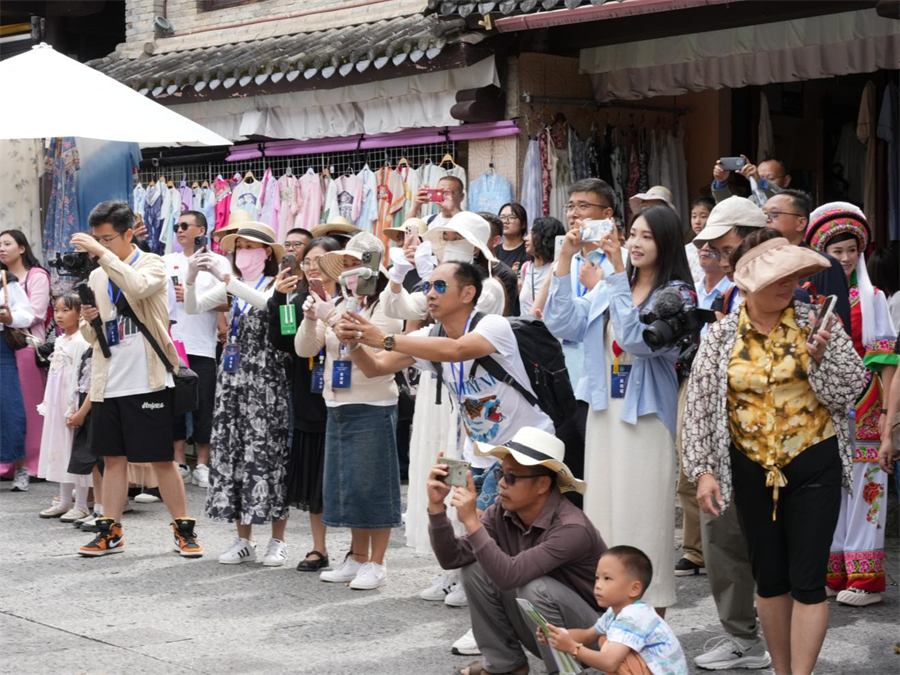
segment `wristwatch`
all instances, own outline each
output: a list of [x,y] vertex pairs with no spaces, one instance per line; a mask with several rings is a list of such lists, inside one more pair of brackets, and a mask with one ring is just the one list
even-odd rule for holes
[[394,334],[388,334],[383,338],[382,345],[383,349],[388,352],[392,351],[395,347],[395,338]]

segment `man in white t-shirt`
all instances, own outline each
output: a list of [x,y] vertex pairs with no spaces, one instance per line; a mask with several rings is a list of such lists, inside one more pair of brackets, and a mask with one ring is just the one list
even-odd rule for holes
[[[439,213],[425,218],[427,225],[433,227],[444,225],[455,215],[462,211],[462,204],[465,198],[465,187],[461,179],[451,176],[445,176],[438,181],[437,189],[442,191],[443,200],[439,204]],[[417,217],[423,205],[432,204],[429,184],[424,184],[419,187],[413,206],[407,218]]]
[[[92,404],[89,442],[93,451],[104,458],[103,504],[104,516],[95,520],[98,533],[94,540],[79,549],[82,556],[100,556],[123,551],[125,542],[120,521],[128,487],[127,463],[152,463],[158,480],[160,493],[172,517],[176,550],[184,557],[201,557],[203,551],[194,532],[195,519],[187,518],[184,486],[173,458],[172,427],[173,422],[172,369],[179,359],[168,333],[168,309],[165,264],[159,256],[141,251],[134,245],[134,215],[129,204],[123,201],[106,201],[96,206],[89,216],[90,234],[81,232],[72,236],[72,245],[98,259],[99,267],[91,273],[89,281],[95,304],[82,305],[81,333],[93,348],[90,397]],[[141,330],[140,324],[156,344],[162,358]]]
[[[217,373],[216,349],[219,311],[227,311],[227,306],[196,314],[188,314],[184,304],[184,284],[188,274],[188,260],[195,252],[196,237],[207,236],[208,226],[205,216],[197,211],[184,211],[175,224],[175,236],[183,251],[164,255],[169,286],[174,289],[175,303],[171,334],[173,339],[183,343],[190,367],[199,377],[199,408],[192,413],[193,437],[197,452],[197,464],[192,473],[186,463],[185,446],[187,436],[186,415],[176,416],[173,429],[175,459],[184,482],[191,482],[204,489],[208,487],[210,445]],[[205,293],[219,282],[210,272],[200,271],[195,282],[199,294]],[[224,256],[214,254],[214,258],[224,272],[232,272],[230,264]]]

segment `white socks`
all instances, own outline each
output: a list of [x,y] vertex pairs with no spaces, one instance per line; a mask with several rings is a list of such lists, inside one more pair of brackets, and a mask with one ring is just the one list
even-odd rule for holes
[[68,483],[64,482],[60,484],[60,501],[61,505],[70,508],[73,506],[72,492],[75,487],[74,483]]
[[88,512],[87,503],[88,492],[90,488],[86,486],[77,486],[75,489],[75,506]]

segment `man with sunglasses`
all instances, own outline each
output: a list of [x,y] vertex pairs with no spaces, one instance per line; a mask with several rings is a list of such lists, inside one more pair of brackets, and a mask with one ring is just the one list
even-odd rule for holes
[[[174,323],[171,329],[172,338],[183,343],[191,368],[199,376],[199,408],[191,414],[193,423],[193,437],[197,454],[197,462],[193,472],[186,463],[185,448],[187,434],[186,415],[175,417],[174,430],[175,459],[179,466],[179,471],[185,483],[192,483],[203,489],[208,487],[210,445],[215,394],[217,365],[216,356],[218,319],[220,308],[197,314],[188,314],[184,304],[184,283],[194,283],[199,293],[204,293],[219,282],[210,272],[191,270],[191,259],[196,251],[195,238],[207,235],[208,224],[204,214],[198,211],[184,211],[174,225],[175,238],[183,251],[164,255],[168,281],[173,290],[176,302],[172,316]],[[231,273],[230,265],[224,256],[214,254],[215,259],[223,271]]]

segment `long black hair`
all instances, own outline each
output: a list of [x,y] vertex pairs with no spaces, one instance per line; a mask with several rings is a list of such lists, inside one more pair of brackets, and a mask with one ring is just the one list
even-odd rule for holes
[[[658,289],[674,281],[679,281],[693,287],[694,283],[684,248],[682,224],[679,215],[668,206],[652,206],[639,214],[635,219],[642,218],[647,222],[657,248],[656,276],[650,295]],[[635,281],[637,269],[633,267],[629,256],[627,271],[630,280]]]
[[[26,269],[29,270],[35,267],[43,269],[34,253],[30,244],[27,238],[23,232],[17,229],[11,229],[0,232],[0,236],[8,235],[16,242],[17,246],[24,248],[24,251],[21,256]],[[0,269],[8,269],[5,264],[0,263]]]

